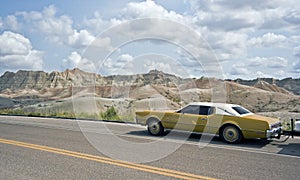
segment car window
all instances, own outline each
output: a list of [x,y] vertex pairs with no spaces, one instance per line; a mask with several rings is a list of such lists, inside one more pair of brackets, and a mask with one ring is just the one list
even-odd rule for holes
[[198,115],[200,110],[200,106],[196,105],[192,105],[188,106],[182,109],[180,112],[186,114],[197,114]]
[[217,108],[223,112],[219,112],[219,114],[223,114],[226,113],[224,114],[228,113],[227,114],[235,116],[235,114],[231,112],[230,112],[227,110],[219,107]]
[[200,106],[200,113],[198,114],[203,115],[208,115],[213,114],[214,110],[214,107],[206,106]]
[[236,106],[231,108],[233,109],[238,113],[241,115],[251,113],[250,111],[240,106]]
[[207,106],[191,105],[189,106],[188,106],[184,108],[180,111],[177,112],[187,114],[208,115],[213,114],[214,110],[214,107]]

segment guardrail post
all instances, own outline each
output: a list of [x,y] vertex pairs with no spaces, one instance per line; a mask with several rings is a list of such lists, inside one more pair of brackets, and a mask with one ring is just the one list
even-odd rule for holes
[[294,137],[294,121],[295,120],[291,119],[291,135],[293,139]]

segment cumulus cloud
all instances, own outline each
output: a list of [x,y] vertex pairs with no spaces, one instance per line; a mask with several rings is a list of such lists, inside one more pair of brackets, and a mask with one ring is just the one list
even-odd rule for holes
[[118,62],[127,63],[132,61],[133,60],[133,56],[128,54],[123,54],[118,57]]
[[93,32],[93,34],[97,35],[101,33],[105,30],[109,29],[111,27],[119,24],[125,21],[123,20],[114,18],[108,19],[110,20],[105,20],[98,11],[97,11],[93,13],[93,17],[89,18],[85,18],[83,22],[83,24],[89,31]]
[[20,12],[16,14],[23,16],[27,23],[32,24],[32,30],[33,30],[46,35],[46,39],[53,42],[69,46],[73,48],[80,48],[88,46],[95,38],[94,36],[85,29],[79,30],[73,28],[73,22],[72,18],[66,15],[58,15],[56,7],[53,5],[44,8],[42,12],[33,11],[31,12]]
[[230,60],[235,58],[244,56],[246,54],[247,50],[247,46],[246,42],[248,37],[247,34],[241,33],[226,32],[222,33],[218,32],[216,33],[211,33],[208,37],[208,42],[210,46],[214,51],[217,55],[220,61],[226,60]]
[[146,1],[138,3],[136,2],[131,2],[126,5],[122,12],[123,13],[125,18],[128,19],[145,18],[149,17],[156,18],[163,18],[171,20],[178,22],[183,22],[185,21],[183,16],[173,11],[169,11],[167,10],[163,7],[157,4],[153,1],[149,0]]
[[68,58],[63,60],[64,64],[69,67],[73,67],[72,68],[76,67],[85,71],[90,72],[95,72],[96,68],[96,67],[95,63],[86,58],[82,57],[78,52],[74,51],[68,56]]
[[192,4],[192,9],[194,9],[197,19],[199,25],[204,26],[212,30],[217,31],[234,31],[252,28],[256,27],[263,23],[263,19],[260,13],[252,8],[251,6],[239,5],[236,3],[239,7],[234,7],[231,2],[221,1],[194,1],[190,4]]
[[41,51],[35,50],[32,47],[30,40],[25,37],[22,35],[13,32],[7,31],[0,35],[0,61],[2,65],[2,68],[13,70],[22,69],[24,69],[41,70],[43,65],[43,60],[42,58],[43,54]]
[[80,30],[79,32],[75,30],[74,29],[73,33],[68,36],[68,44],[72,46],[73,47],[83,47],[81,46],[85,47],[91,44],[95,39],[96,38],[92,35],[86,30]]
[[[246,64],[234,64],[231,69],[229,77],[230,76],[231,76],[247,79],[253,79],[259,77],[275,77],[269,74],[268,75],[268,71],[261,71],[256,68],[257,69],[253,69],[249,68]],[[277,74],[276,72],[277,77],[282,77],[282,74],[286,74],[284,72],[280,71]]]
[[299,11],[294,10],[290,12],[284,17],[284,20],[299,27],[300,21],[300,15]]
[[230,75],[239,76],[246,76],[252,73],[246,68],[244,64],[234,64],[231,69],[230,74]]
[[298,60],[294,63],[293,64],[293,68],[296,72],[300,72],[300,60]]
[[15,54],[16,55],[26,55],[32,48],[31,44],[29,40],[23,36],[19,34],[8,31],[5,31],[0,37],[0,46],[1,46],[0,50],[0,54],[3,55]]
[[166,73],[173,73],[173,72],[172,68],[173,69],[169,63],[161,62],[148,61],[144,64],[144,68],[148,70],[147,71],[153,70],[157,70],[162,71]]
[[73,24],[72,18],[66,15],[62,15],[60,16],[56,15],[57,11],[55,6],[54,5],[50,5],[50,6],[44,8],[42,12],[37,12],[33,11],[33,12],[23,12],[19,13],[22,14],[28,22],[31,22],[34,26],[35,29],[39,31],[49,35],[56,35],[56,36],[72,34],[73,33],[72,22]]
[[259,67],[276,68],[283,68],[287,66],[288,66],[288,60],[282,57],[267,57],[269,58],[263,57],[255,57],[250,59],[249,60],[247,64],[247,65],[253,67]]
[[[194,68],[189,68],[187,69],[171,57],[160,54],[153,54],[149,53],[151,54],[145,54],[138,56],[133,56],[129,54],[122,54],[115,58],[112,57],[107,59],[104,63],[102,68],[106,71],[104,72],[110,74],[129,75],[143,73],[145,73],[155,69],[158,70],[165,72],[165,73],[176,74],[183,77],[188,77],[192,74],[187,73],[192,70],[200,66],[194,66]],[[196,70],[200,71],[200,69]]]
[[10,15],[8,15],[5,19],[5,24],[8,30],[9,29],[16,31],[20,28],[20,25],[17,20],[16,16]]
[[300,46],[298,46],[294,48],[293,53],[295,57],[300,58]]
[[16,16],[12,15],[8,15],[8,16],[2,18],[1,16],[0,19],[0,29],[11,30],[16,31],[20,30],[21,26],[21,25],[18,21]]
[[128,54],[122,54],[115,58],[110,58],[106,59],[106,61],[101,65],[103,70],[104,68],[106,72],[113,74],[133,74],[132,72],[134,68],[133,67],[133,62],[134,58],[132,55]]
[[296,24],[299,19],[299,13],[297,13],[299,8],[299,3],[294,0],[288,0],[283,3],[279,0],[269,0],[263,1],[255,0],[251,1],[249,0],[236,2],[226,1],[202,1],[192,0],[191,5],[192,9],[198,14],[198,17],[202,25],[205,25],[212,29],[225,31],[240,30],[244,29],[248,30],[261,29],[294,29]]
[[288,67],[288,60],[282,57],[255,57],[246,60],[242,63],[237,63],[233,64],[233,65],[230,72],[230,76],[234,76],[235,77],[237,76],[241,78],[245,78],[250,79],[248,78],[267,77],[275,77],[279,78],[288,76],[288,72],[284,69]]
[[283,35],[271,33],[270,32],[263,35],[264,36],[252,38],[248,41],[249,45],[254,46],[263,46],[267,47],[274,46],[281,46],[285,44],[287,40],[287,37]]
[[[205,54],[210,54],[208,45],[222,64],[230,65],[235,64],[234,66],[223,67],[224,70],[233,75],[251,74],[260,76],[270,74],[277,76],[282,76],[287,72],[298,68],[298,61],[291,66],[288,62],[291,54],[298,60],[300,56],[299,13],[300,4],[294,0],[288,0],[283,3],[279,0],[270,0],[262,1],[258,0],[232,1],[201,1],[195,0],[185,1],[185,8],[173,8],[164,3],[146,0],[142,2],[130,2],[113,12],[119,12],[114,16],[112,11],[108,18],[98,10],[91,16],[85,14],[83,20],[74,19],[71,15],[61,13],[54,5],[47,6],[42,11],[20,12],[6,16],[0,17],[0,27],[2,31],[9,29],[19,32],[20,28],[26,30],[21,34],[37,33],[53,43],[63,45],[67,52],[73,52],[69,55],[65,55],[65,62],[71,66],[93,67],[99,58],[97,53],[102,50],[104,53],[111,52],[118,43],[125,39],[131,41],[136,37],[155,36],[182,45],[190,52],[201,52],[197,58],[207,62],[213,57],[206,58]],[[181,33],[187,29],[175,27],[173,23],[154,23],[150,21],[143,24],[133,23],[116,30],[112,38],[103,36],[96,38],[99,33],[105,32],[109,36],[110,27],[136,19],[142,18],[159,18],[176,22],[186,26],[203,38],[201,44],[199,39],[191,38],[191,33]],[[32,49],[31,43],[27,38],[15,40],[12,38],[4,43],[14,44],[14,50],[1,45],[1,58],[5,55],[21,55],[25,56],[29,54],[27,49],[31,49],[31,54],[41,58],[41,52]],[[110,68],[112,73],[121,68],[129,67],[133,59],[132,53],[136,58],[140,53],[133,48],[134,53],[124,51],[128,53],[115,58],[113,62],[105,62],[106,66]],[[193,60],[185,57],[179,52],[177,56],[183,66],[191,69],[195,64]],[[96,56],[87,57],[80,53],[85,47],[96,46],[91,52]],[[153,62],[147,65],[159,67],[166,63]],[[209,70],[216,65],[204,68]],[[208,46],[204,47],[206,42]]]

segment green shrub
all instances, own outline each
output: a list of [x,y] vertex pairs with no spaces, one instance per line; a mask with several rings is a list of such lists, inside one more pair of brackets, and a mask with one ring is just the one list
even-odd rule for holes
[[110,107],[104,112],[100,113],[101,118],[104,120],[120,120],[119,115],[118,117],[117,110],[112,106]]

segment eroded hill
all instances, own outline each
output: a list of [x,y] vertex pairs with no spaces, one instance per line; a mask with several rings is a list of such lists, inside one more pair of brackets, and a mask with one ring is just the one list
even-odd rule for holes
[[[33,106],[37,103],[39,109],[48,109],[49,112],[55,109],[55,111],[64,111],[64,107],[68,106],[69,112],[72,103],[77,102],[84,104],[89,104],[85,98],[94,101],[96,105],[94,111],[100,111],[112,105],[117,106],[123,112],[134,109],[176,109],[190,102],[197,101],[210,101],[215,100],[216,92],[214,87],[218,86],[222,88],[217,91],[223,91],[221,99],[229,103],[233,103],[242,105],[255,112],[272,111],[283,111],[300,112],[299,79],[286,79],[282,80],[268,79],[258,79],[249,81],[241,80],[222,80],[204,77],[198,78],[182,78],[171,74],[167,74],[157,70],[153,70],[146,74],[128,75],[102,76],[98,74],[85,72],[77,68],[60,72],[54,72],[48,73],[41,71],[30,71],[6,72],[0,78],[0,95],[7,103],[9,98],[11,107],[21,107]],[[91,105],[82,106],[77,103],[81,110]]]

